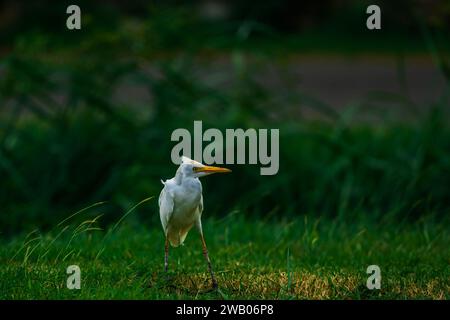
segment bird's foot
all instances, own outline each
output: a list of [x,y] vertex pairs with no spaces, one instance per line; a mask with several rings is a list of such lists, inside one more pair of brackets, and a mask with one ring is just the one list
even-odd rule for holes
[[203,291],[202,294],[209,294],[211,293],[216,295],[221,299],[227,300],[228,299],[227,295],[224,294],[219,287],[217,282],[213,282],[212,287]]
[[218,284],[217,281],[213,280],[212,282],[212,286],[202,291],[202,293],[209,293],[219,290]]
[[172,283],[174,281],[175,277],[175,275],[166,271],[164,274],[164,280],[169,283]]

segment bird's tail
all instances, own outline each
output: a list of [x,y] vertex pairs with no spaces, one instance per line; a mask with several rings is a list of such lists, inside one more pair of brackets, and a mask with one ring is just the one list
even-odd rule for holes
[[169,242],[173,247],[178,247],[179,245],[183,245],[189,230],[181,230],[177,232],[168,232],[167,235]]

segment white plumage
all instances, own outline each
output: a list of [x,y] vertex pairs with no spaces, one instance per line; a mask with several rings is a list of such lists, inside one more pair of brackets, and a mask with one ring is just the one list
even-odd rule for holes
[[164,233],[166,238],[165,253],[165,269],[167,272],[168,262],[168,243],[175,247],[182,245],[191,228],[195,225],[200,234],[203,247],[203,252],[208,263],[208,267],[213,281],[213,286],[217,287],[217,283],[213,274],[205,242],[203,236],[201,221],[203,206],[202,185],[199,178],[213,173],[220,173],[230,172],[231,170],[217,167],[207,166],[183,156],[182,161],[176,173],[175,177],[162,182],[164,186],[159,197],[160,217]]
[[164,187],[161,192],[159,200],[161,221],[165,235],[168,237],[170,244],[175,247],[183,243],[189,231],[194,224],[200,223],[201,215],[203,209],[202,186],[198,178],[187,176],[183,171],[189,171],[189,167],[180,167],[175,177],[164,182]]

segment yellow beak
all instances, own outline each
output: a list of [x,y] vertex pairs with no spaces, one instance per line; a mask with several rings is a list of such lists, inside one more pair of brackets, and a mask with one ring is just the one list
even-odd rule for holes
[[194,172],[198,172],[213,173],[226,173],[231,172],[231,170],[226,168],[217,167],[211,166],[204,166],[202,167],[194,167]]

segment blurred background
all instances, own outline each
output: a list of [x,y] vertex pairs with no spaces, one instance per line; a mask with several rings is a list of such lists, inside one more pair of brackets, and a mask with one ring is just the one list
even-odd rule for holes
[[450,206],[450,156],[449,101],[450,3],[446,1],[376,1],[381,8],[381,30],[368,30],[366,9],[373,1],[266,1],[257,4],[253,1],[80,1],[82,28],[76,31],[66,30],[68,1],[0,1],[0,237],[8,237],[34,229],[47,230],[70,215],[99,201],[107,201],[95,211],[103,213],[101,224],[105,227],[119,219],[130,207],[150,196],[156,197],[126,219],[152,227],[159,222],[157,199],[162,186],[159,180],[173,177],[176,169],[169,157],[175,143],[170,141],[171,132],[178,127],[193,130],[193,120],[203,120],[203,128],[280,128],[280,170],[276,176],[260,176],[259,165],[234,165],[232,175],[203,179],[205,194],[205,215],[221,217],[232,214],[253,218],[287,220],[305,216],[350,220],[363,219],[379,224],[395,221],[416,221],[424,216],[439,220],[448,217]]

